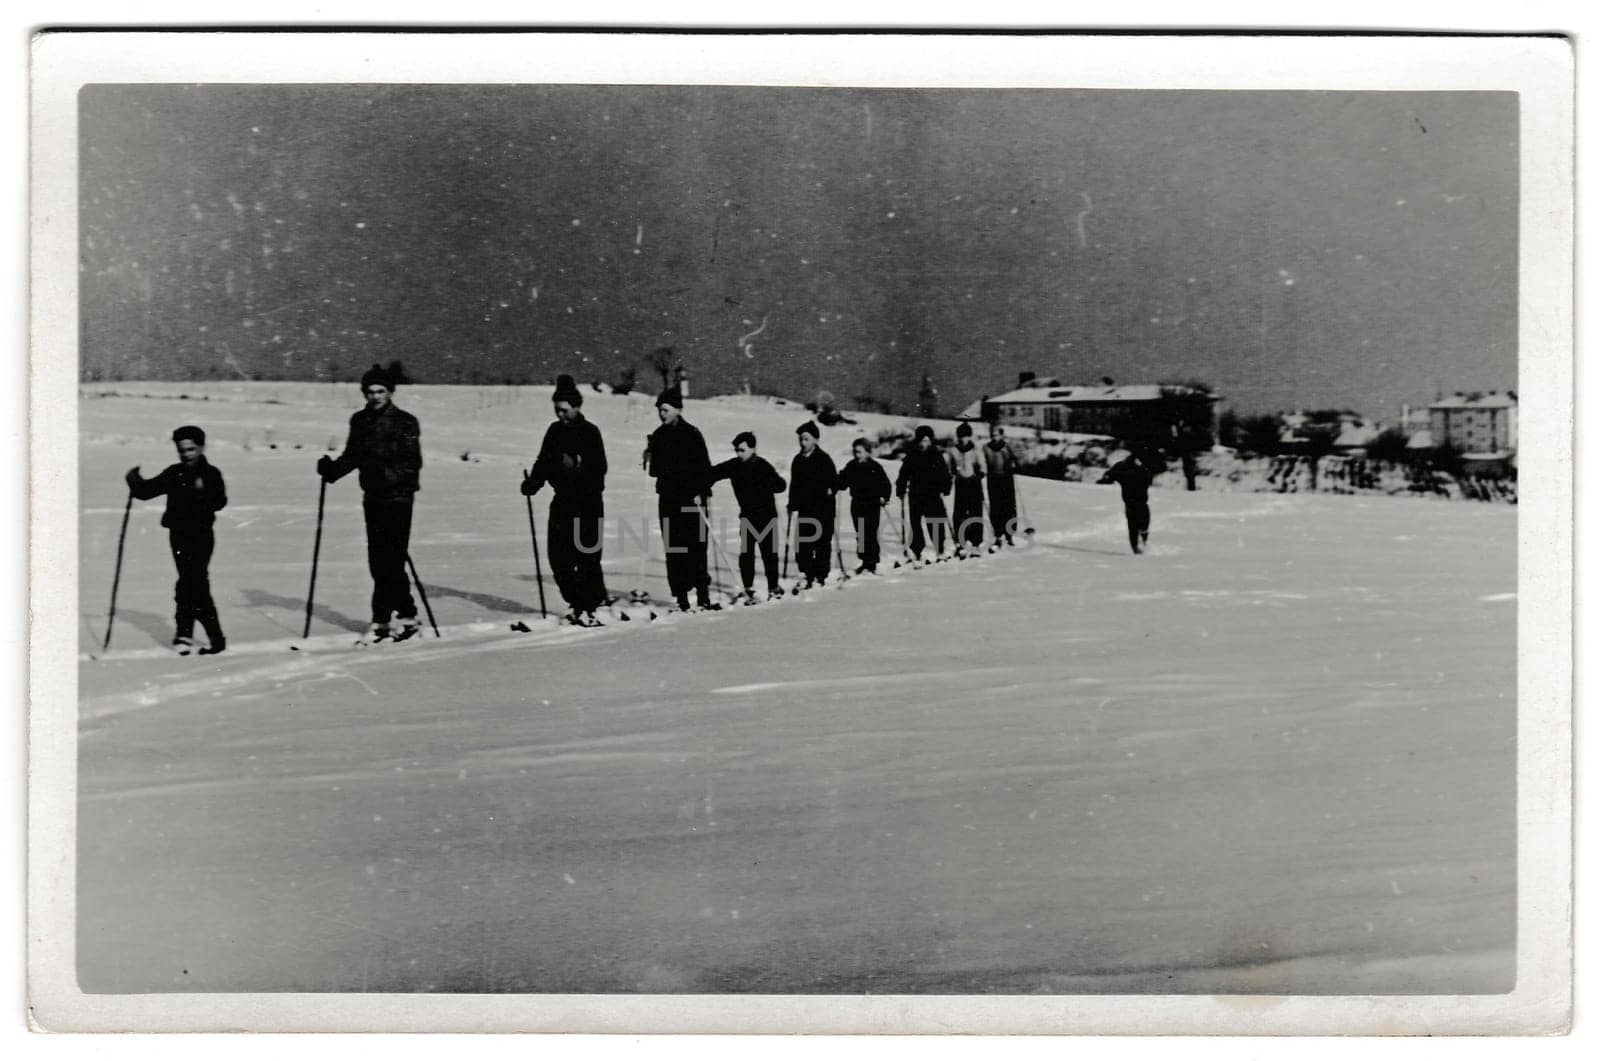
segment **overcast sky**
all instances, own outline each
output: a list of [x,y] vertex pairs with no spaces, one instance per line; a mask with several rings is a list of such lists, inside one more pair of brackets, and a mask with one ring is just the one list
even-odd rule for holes
[[847,403],[862,394],[910,406],[927,371],[949,411],[1012,386],[1020,369],[1077,381],[1207,381],[1243,412],[1344,405],[1386,419],[1437,391],[1516,387],[1517,114],[1514,94],[513,87],[94,86],[82,94],[83,357],[86,376],[352,378],[368,363],[398,358],[424,382],[612,378],[660,345],[672,345],[690,367],[696,394],[743,388],[807,399],[825,388]]

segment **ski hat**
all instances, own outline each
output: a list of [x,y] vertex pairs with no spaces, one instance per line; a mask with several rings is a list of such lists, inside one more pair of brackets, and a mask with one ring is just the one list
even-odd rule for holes
[[557,377],[556,385],[552,398],[552,402],[566,402],[574,406],[582,406],[583,398],[571,375],[562,374]]
[[970,423],[966,421],[962,421],[958,426],[955,433],[958,438],[963,437],[971,437],[973,432]]
[[820,439],[820,431],[814,421],[809,420],[796,428],[796,435],[802,435],[809,434],[815,439]]
[[363,390],[373,385],[382,386],[392,392],[396,389],[396,385],[390,373],[378,364],[375,364],[361,376],[360,384]]
[[919,440],[925,437],[931,441],[936,441],[933,429],[928,425],[920,425],[915,429],[914,436],[914,441]]
[[852,441],[851,446],[852,450],[859,448],[864,450],[870,455],[872,447],[871,443],[865,437],[859,437]]
[[183,425],[173,431],[171,440],[175,443],[186,440],[190,440],[201,446],[205,445],[206,437],[204,430],[196,425]]
[[757,440],[755,434],[749,431],[743,431],[736,435],[732,440],[732,444],[735,448],[744,443],[753,449],[757,448]]
[[684,402],[679,386],[674,385],[667,388],[660,393],[656,402],[657,406],[670,405],[682,411]]

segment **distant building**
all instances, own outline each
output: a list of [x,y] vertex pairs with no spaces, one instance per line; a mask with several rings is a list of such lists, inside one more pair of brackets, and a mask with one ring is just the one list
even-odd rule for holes
[[1429,405],[1429,432],[1435,446],[1452,445],[1470,457],[1501,458],[1510,456],[1517,450],[1517,398],[1514,392],[1457,394]]
[[1340,412],[1335,419],[1315,419],[1309,414],[1299,411],[1280,416],[1280,446],[1283,452],[1291,453],[1311,448],[1313,428],[1331,428],[1331,452],[1350,455],[1363,454],[1380,432],[1381,426],[1351,411]]
[[1197,435],[1207,447],[1215,437],[1214,412],[1219,396],[1194,386],[1170,384],[1063,386],[1053,379],[1029,381],[1026,385],[968,407],[964,415],[1009,426],[1166,443],[1179,434]]

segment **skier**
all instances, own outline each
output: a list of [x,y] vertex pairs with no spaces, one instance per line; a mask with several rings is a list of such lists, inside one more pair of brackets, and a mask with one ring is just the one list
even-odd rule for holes
[[732,440],[737,456],[711,468],[710,482],[729,479],[739,508],[740,530],[739,566],[746,604],[754,604],[755,552],[759,548],[767,586],[767,600],[776,600],[784,595],[779,583],[780,571],[776,547],[778,519],[775,495],[784,491],[787,485],[782,476],[757,451],[757,438],[752,432],[743,431]]
[[999,549],[1002,539],[1005,545],[1013,545],[1017,518],[1017,503],[1015,478],[1018,462],[1004,438],[1003,428],[996,422],[990,425],[988,442],[983,449],[986,471],[990,522],[993,535],[993,549]]
[[649,437],[645,457],[649,474],[656,479],[658,514],[666,559],[669,588],[681,612],[690,610],[688,595],[693,590],[700,609],[717,610],[709,595],[710,578],[707,563],[707,541],[704,502],[709,487],[710,459],[702,433],[682,418],[683,398],[676,384],[662,391],[656,402],[660,425]]
[[831,550],[836,514],[837,469],[831,457],[818,446],[820,430],[814,422],[808,421],[796,429],[799,449],[792,461],[787,509],[793,516],[793,535],[796,563],[805,580],[801,588],[806,589],[826,583],[831,567]]
[[523,494],[532,497],[548,482],[555,492],[549,507],[547,534],[550,564],[559,591],[572,610],[569,621],[580,626],[599,626],[594,610],[607,601],[601,562],[604,508],[603,495],[607,465],[601,432],[581,412],[583,398],[571,375],[559,375],[552,399],[556,420],[548,427],[536,460],[520,486]]
[[931,533],[935,559],[943,560],[944,534],[948,518],[942,496],[951,490],[950,468],[936,448],[933,430],[927,424],[916,427],[914,449],[904,457],[896,482],[896,495],[907,500],[909,505],[910,547],[915,561],[921,563],[926,533]]
[[[360,379],[366,407],[351,416],[345,449],[337,458],[319,457],[316,470],[325,482],[334,482],[356,470],[363,497],[369,571],[374,585],[371,600],[371,637],[373,641],[406,640],[421,632],[406,570],[415,494],[420,488],[419,477],[422,460],[418,419],[392,404],[397,382],[385,369],[375,364]],[[398,622],[398,630],[390,626],[391,616]]]
[[1154,476],[1149,465],[1150,459],[1146,451],[1140,446],[1108,469],[1098,482],[1102,484],[1117,483],[1121,490],[1130,543],[1133,553],[1140,554],[1148,541],[1150,522],[1150,511],[1148,503],[1148,491]]
[[209,564],[213,551],[215,513],[225,507],[227,500],[223,475],[204,457],[205,433],[199,426],[187,425],[178,428],[171,434],[179,460],[151,479],[143,479],[137,465],[128,471],[125,478],[133,496],[144,501],[165,494],[168,501],[160,524],[169,530],[169,544],[178,576],[175,586],[175,634],[173,645],[181,656],[194,650],[193,632],[196,621],[200,622],[210,642],[198,651],[202,656],[225,652],[226,642],[210,591]]
[[871,444],[863,437],[852,442],[852,458],[838,473],[838,490],[849,490],[851,519],[856,531],[857,555],[861,562],[855,574],[876,573],[880,555],[878,536],[881,510],[893,495],[891,484],[881,465],[871,457]]
[[964,420],[956,429],[956,445],[948,454],[954,487],[953,522],[957,557],[967,558],[977,555],[983,544],[983,482],[985,459],[972,442],[972,426]]

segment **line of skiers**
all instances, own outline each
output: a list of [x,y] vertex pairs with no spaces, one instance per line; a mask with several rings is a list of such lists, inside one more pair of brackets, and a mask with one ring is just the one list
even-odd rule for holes
[[[968,422],[958,426],[955,446],[948,456],[939,449],[931,426],[919,426],[893,486],[866,439],[854,440],[851,459],[840,469],[819,445],[820,430],[810,421],[796,429],[798,447],[786,480],[757,450],[757,436],[746,430],[731,440],[736,456],[713,465],[702,433],[683,417],[683,397],[671,386],[656,399],[660,425],[649,436],[641,464],[654,480],[670,592],[680,610],[715,609],[707,560],[712,486],[727,479],[739,508],[739,570],[745,603],[755,603],[755,565],[759,554],[769,600],[783,596],[777,550],[778,498],[786,489],[787,537],[803,580],[797,591],[826,583],[832,569],[838,495],[848,493],[860,575],[878,570],[881,514],[894,496],[903,499],[903,543],[918,565],[927,551],[944,560],[947,534],[953,527],[954,557],[974,556],[983,550],[985,482],[993,550],[1014,544],[1017,525],[1016,460],[999,425],[990,425],[988,444],[977,448]],[[419,422],[392,402],[397,380],[376,364],[360,378],[365,407],[351,416],[347,438],[339,457],[320,456],[316,471],[327,484],[356,471],[363,495],[374,641],[414,637],[421,629],[406,570],[414,502],[422,465]],[[583,397],[570,375],[561,375],[552,397],[555,417],[520,488],[529,498],[551,487],[546,534],[551,572],[575,624],[599,625],[595,612],[610,600],[601,567],[607,458],[601,433],[582,413]],[[207,579],[215,515],[227,503],[221,474],[204,459],[204,431],[188,425],[173,433],[179,461],[149,481],[132,468],[126,477],[133,497],[167,496],[166,525],[177,570],[175,644],[181,653],[193,650],[193,625],[199,621],[211,642],[201,653],[222,652],[226,646]],[[1133,549],[1137,554],[1148,535],[1150,471],[1138,458],[1128,458],[1099,480],[1121,484]],[[953,491],[954,513],[947,514],[944,498]]]

